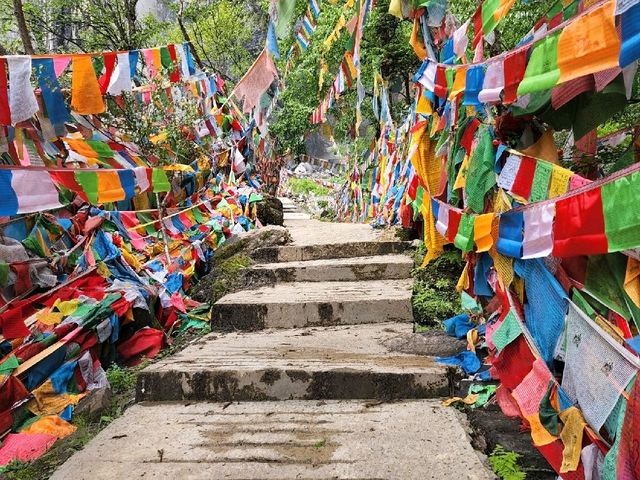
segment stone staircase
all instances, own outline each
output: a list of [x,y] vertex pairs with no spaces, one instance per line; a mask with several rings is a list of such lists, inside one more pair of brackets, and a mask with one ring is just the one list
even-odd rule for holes
[[426,356],[397,347],[414,338],[411,302],[411,259],[401,253],[408,247],[402,242],[385,238],[366,225],[334,224],[311,220],[291,202],[283,198],[286,223],[294,240],[291,245],[258,250],[250,275],[272,281],[271,286],[229,294],[213,306],[214,332],[200,339],[181,352],[149,365],[138,377],[137,404],[95,438],[84,451],[75,455],[54,475],[54,479],[160,478],[301,479],[343,478],[348,479],[486,479],[494,477],[470,445],[466,424],[457,411],[442,407],[438,399],[449,396],[455,373]]

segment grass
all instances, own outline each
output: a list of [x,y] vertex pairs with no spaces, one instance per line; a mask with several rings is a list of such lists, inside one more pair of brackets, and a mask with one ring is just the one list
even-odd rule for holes
[[306,196],[312,194],[316,196],[325,196],[330,195],[331,189],[323,186],[310,179],[306,178],[291,178],[288,183],[288,187],[291,192],[296,195],[304,195]]
[[241,277],[242,270],[251,266],[252,262],[249,256],[245,255],[236,254],[228,257],[225,255],[218,259],[211,273],[200,280],[191,293],[192,298],[203,302],[214,303],[235,288]]
[[[461,309],[459,295],[455,288],[464,266],[458,251],[447,251],[440,257],[432,262],[424,268],[415,268],[413,271],[414,285],[412,301],[414,316],[418,325],[416,331],[423,331],[439,327],[443,321],[459,313]],[[417,265],[421,265],[425,252],[423,246],[417,250],[415,260]]]
[[515,452],[506,450],[501,445],[497,445],[489,457],[489,462],[494,472],[501,480],[522,480],[526,479],[526,473],[521,468],[518,463],[521,455]]

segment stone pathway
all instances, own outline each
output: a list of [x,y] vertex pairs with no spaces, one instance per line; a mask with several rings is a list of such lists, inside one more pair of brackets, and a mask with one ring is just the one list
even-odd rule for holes
[[294,240],[291,245],[256,251],[260,264],[253,268],[253,274],[271,279],[275,285],[225,296],[213,308],[215,326],[230,333],[211,333],[180,353],[151,365],[140,374],[137,391],[137,403],[58,470],[52,479],[236,479],[489,479],[495,477],[470,444],[465,418],[454,409],[442,407],[440,399],[450,394],[453,372],[412,350],[423,337],[412,335],[410,259],[401,254],[407,246],[365,225],[323,223],[312,220],[285,198],[285,220]]

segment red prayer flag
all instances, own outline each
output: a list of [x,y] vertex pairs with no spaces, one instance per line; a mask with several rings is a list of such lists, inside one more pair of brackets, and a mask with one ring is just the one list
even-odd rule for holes
[[105,71],[98,81],[102,95],[105,95],[107,91],[115,66],[117,56],[117,52],[108,52],[103,55]]
[[450,242],[454,242],[454,241],[459,229],[459,225],[462,217],[462,213],[454,209],[449,209],[449,216],[447,232],[447,238]]
[[605,233],[605,226],[601,193],[601,188],[586,191],[578,195],[560,200],[556,204],[556,215],[553,228],[554,242],[553,255],[557,257],[568,257],[582,255],[592,255],[608,253],[608,240]]
[[8,98],[8,84],[6,63],[6,59],[0,58],[0,125],[11,125],[11,117]]
[[537,163],[535,159],[526,156],[521,159],[521,163],[513,185],[511,189],[511,192],[525,199],[529,199],[535,174]]
[[524,77],[527,64],[527,49],[523,49],[514,52],[507,55],[504,62],[504,78],[505,82],[504,93],[504,103],[514,103],[517,99],[517,90],[519,85]]

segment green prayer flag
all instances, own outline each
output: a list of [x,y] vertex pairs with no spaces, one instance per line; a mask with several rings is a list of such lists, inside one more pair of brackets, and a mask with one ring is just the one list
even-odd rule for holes
[[549,10],[546,15],[548,19],[552,19],[554,17],[559,13],[563,11],[563,2],[562,0],[558,0]]
[[552,405],[551,398],[556,383],[553,380],[549,382],[547,391],[540,403],[539,416],[541,424],[552,436],[559,436],[559,414]]
[[171,69],[173,63],[171,59],[170,53],[167,47],[165,46],[164,46],[160,48],[160,52],[161,62],[163,68],[168,70]]
[[500,0],[485,0],[482,4],[481,10],[482,22],[482,30],[485,35],[487,35],[495,29],[499,22],[495,19],[494,15],[496,11],[500,5]]
[[571,18],[577,15],[580,3],[579,0],[575,0],[569,5],[564,9],[563,16],[563,21],[569,20]]
[[635,172],[602,186],[601,192],[605,225],[605,231],[608,241],[608,252],[616,252],[640,247],[640,210],[636,206],[640,184],[640,172]]
[[479,408],[485,405],[491,398],[495,393],[497,389],[497,385],[489,385],[475,384],[470,387],[469,392],[470,394],[474,394],[478,396],[476,402],[470,407],[475,408]]
[[463,291],[461,294],[461,307],[463,311],[473,313],[482,313],[482,308],[474,298],[470,296],[467,292]]
[[513,311],[509,311],[504,320],[492,335],[491,340],[499,352],[518,338],[522,332],[521,326]]
[[454,240],[454,245],[465,253],[473,250],[474,242],[474,227],[475,217],[471,215],[464,213],[459,224],[459,228]]
[[75,171],[75,177],[77,182],[82,188],[90,203],[94,204],[98,204],[98,178],[96,172],[88,171]]
[[539,202],[548,199],[549,186],[551,179],[553,168],[553,164],[542,161],[538,161],[536,167],[531,190],[530,199],[529,197],[530,202]]
[[0,288],[3,288],[7,285],[10,268],[8,264],[4,262],[0,261]]
[[[623,438],[623,430],[625,417],[624,413],[617,416],[617,421],[614,427],[616,433],[611,435],[616,439],[605,457],[602,472],[602,480],[616,480],[620,478],[617,474],[617,462],[619,454],[620,445]],[[631,382],[629,384],[626,389],[627,396],[621,394],[618,403],[621,408],[615,408],[621,412],[626,412],[627,408],[627,400],[638,378],[636,374],[636,378]]]
[[583,292],[591,296],[598,301],[621,316],[628,321],[631,319],[631,313],[627,304],[623,287],[626,271],[627,257],[621,254],[610,254],[608,255],[593,255],[588,257],[587,266],[587,272]]
[[423,206],[424,191],[423,186],[419,185],[416,192],[416,197],[412,204],[413,209],[414,213],[413,219],[416,220],[419,216],[421,212],[422,204]]
[[456,72],[458,70],[451,68],[447,68],[445,71],[445,75],[447,82],[447,92],[451,92],[452,87],[454,83]]
[[255,192],[252,192],[250,195],[249,199],[249,203],[253,203],[262,201],[263,200],[263,196]]
[[169,192],[171,187],[166,173],[163,169],[157,168],[152,168],[152,187],[154,193]]
[[278,17],[276,27],[276,33],[278,38],[281,39],[285,38],[289,32],[289,28],[293,18],[295,11],[296,4],[296,0],[278,0]]
[[113,151],[106,142],[91,140],[87,140],[86,142],[89,147],[97,153],[100,159],[107,158],[113,158],[115,155]]
[[597,313],[594,308],[590,305],[585,297],[581,294],[579,290],[575,289],[572,289],[572,300],[575,305],[583,312],[589,317],[593,320],[595,320]]
[[471,158],[467,177],[469,180],[466,185],[465,191],[468,206],[476,213],[483,213],[485,206],[485,196],[496,184],[496,175],[494,170],[495,154],[495,150],[492,136],[488,127],[484,126],[479,129],[479,138],[477,146]]
[[201,225],[205,223],[205,220],[200,210],[197,207],[191,210],[195,219],[197,223]]
[[527,66],[524,77],[518,88],[518,96],[523,96],[527,94],[552,89],[558,82],[560,78],[560,71],[558,67],[558,43],[560,32],[546,37],[538,42],[534,47]]
[[15,355],[11,355],[11,356],[7,358],[4,362],[0,363],[0,376],[7,376],[11,374],[19,365],[19,361]]

